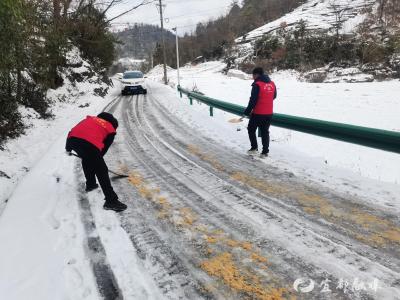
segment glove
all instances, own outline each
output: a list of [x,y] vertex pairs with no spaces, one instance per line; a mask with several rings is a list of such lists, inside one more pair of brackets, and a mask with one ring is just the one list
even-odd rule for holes
[[66,152],[71,152],[73,150],[70,144],[69,140],[68,139],[65,147]]

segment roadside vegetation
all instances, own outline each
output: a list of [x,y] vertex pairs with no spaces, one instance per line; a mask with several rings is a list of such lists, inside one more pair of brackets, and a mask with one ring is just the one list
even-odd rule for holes
[[[64,84],[63,71],[68,67],[80,67],[68,65],[67,55],[72,48],[78,48],[83,59],[90,63],[93,71],[100,75],[102,81],[109,83],[107,75],[108,69],[115,59],[115,39],[109,30],[111,20],[107,19],[106,12],[112,7],[119,4],[122,0],[114,0],[106,3],[94,0],[1,0],[0,5],[0,148],[6,139],[15,137],[23,132],[24,127],[20,112],[20,107],[26,107],[34,110],[43,118],[51,117],[50,104],[46,94],[49,89],[56,89]],[[144,0],[139,4],[120,15],[120,16],[149,2]]]

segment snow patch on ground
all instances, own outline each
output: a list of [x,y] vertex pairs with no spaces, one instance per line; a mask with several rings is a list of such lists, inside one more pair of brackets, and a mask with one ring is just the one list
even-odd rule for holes
[[239,70],[235,69],[231,69],[227,72],[227,76],[230,77],[232,77],[245,80],[249,80],[251,79],[251,75]]
[[[56,142],[50,142],[50,148],[43,150],[46,155],[39,159],[35,167],[23,178],[7,204],[6,208],[0,218],[0,240],[3,241],[0,250],[0,290],[1,298],[10,300],[43,299],[99,299],[95,281],[83,247],[85,236],[79,212],[76,186],[71,158],[61,154],[64,145],[64,139],[60,135],[53,131],[57,138]],[[50,132],[46,132],[47,138]]]
[[107,253],[107,257],[115,275],[118,280],[118,285],[124,296],[124,299],[162,299],[162,296],[152,277],[148,273],[147,267],[143,261],[139,258],[136,250],[133,246],[128,233],[122,228],[120,218],[115,212],[105,211],[99,203],[99,199],[103,198],[102,192],[98,189],[96,193],[91,193],[89,197],[96,224],[98,224],[99,235]]
[[339,68],[335,67],[331,68],[328,66],[321,68],[315,69],[301,75],[301,79],[311,83],[354,83],[373,82],[375,79],[373,75],[369,74],[363,73],[363,71],[356,67],[344,68]]

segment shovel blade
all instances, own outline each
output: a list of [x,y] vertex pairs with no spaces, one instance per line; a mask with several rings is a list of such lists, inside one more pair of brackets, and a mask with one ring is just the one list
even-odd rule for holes
[[230,119],[228,122],[233,124],[237,124],[243,122],[243,119],[241,118],[232,118],[234,119]]

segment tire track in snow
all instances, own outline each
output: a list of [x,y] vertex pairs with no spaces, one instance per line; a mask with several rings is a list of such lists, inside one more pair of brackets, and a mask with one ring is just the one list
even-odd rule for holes
[[[90,261],[100,295],[106,300],[123,300],[122,293],[119,288],[115,277],[107,258],[105,250],[98,233],[89,201],[84,191],[84,183],[79,182],[78,194],[79,206],[81,210],[81,218],[87,238],[87,255]],[[76,178],[78,178],[78,173],[80,169],[78,161],[75,168]]]
[[[328,227],[330,231],[320,232],[321,236],[316,239],[321,245],[315,244],[313,246],[318,248],[325,247],[330,247],[329,252],[330,256],[336,256],[336,258],[343,261],[350,269],[359,268],[358,272],[365,275],[365,271],[369,271],[371,276],[376,275],[384,280],[384,284],[394,289],[391,290],[398,294],[398,283],[397,279],[398,273],[397,255],[389,249],[383,256],[381,249],[377,249],[371,248],[364,244],[358,243],[353,239],[349,239],[346,233],[342,234],[339,229],[334,230],[331,224],[321,224]],[[166,118],[162,117],[157,120],[158,114],[154,113],[155,109],[167,116],[159,102],[153,103],[149,102],[143,107],[148,110],[142,115],[146,118],[150,118],[150,123],[154,124],[163,120],[165,125]],[[161,138],[164,139],[169,135],[178,131],[183,131],[181,123],[174,127],[169,127],[169,130],[163,130],[161,133]],[[316,220],[311,217],[297,212],[304,219],[311,219],[307,227],[314,231],[315,225],[320,223],[320,220]],[[221,171],[219,169],[221,165],[217,166],[214,165],[212,172]],[[184,135],[187,139],[193,136],[193,132],[189,132]],[[176,147],[177,143],[176,138],[169,141]],[[195,135],[195,139],[197,139],[197,143],[201,142],[201,136]],[[329,193],[323,190],[323,195],[329,197]],[[291,210],[289,206],[281,207],[289,211]],[[252,204],[248,202],[247,206],[254,206],[254,200]],[[225,161],[220,162],[224,165],[230,165]],[[233,158],[232,153],[228,153],[227,156]],[[238,201],[242,201],[244,197],[238,197]],[[290,174],[286,174],[289,180],[291,178]],[[382,220],[387,218],[381,215]],[[347,199],[338,199],[341,200],[347,201]],[[196,163],[200,163],[197,159]],[[282,175],[282,171],[278,175]],[[238,159],[236,154],[235,159]],[[293,218],[298,220],[298,217]],[[386,291],[390,294],[392,292]]]
[[[170,299],[207,299],[211,298],[210,294],[204,289],[198,279],[190,276],[189,271],[174,248],[175,243],[171,241],[167,243],[163,234],[157,227],[159,226],[153,216],[148,217],[148,208],[137,205],[134,203],[122,217],[123,228],[129,233],[132,243],[137,250],[139,255],[142,259],[150,262],[149,271],[153,276],[165,296]],[[129,135],[125,135],[126,139],[124,145],[129,147],[129,155],[138,158],[134,167],[136,169],[139,164],[144,164],[143,157],[143,153],[135,147],[132,136],[130,131]],[[130,119],[129,110],[127,107],[129,104],[138,103],[139,96],[134,99],[133,97],[121,101],[122,119],[123,126],[132,122],[137,126],[136,120]],[[124,195],[131,194],[133,190],[128,190]],[[126,185],[121,188],[126,191]],[[136,198],[142,197],[136,193]],[[126,157],[126,154],[121,156]]]
[[[147,105],[145,116],[149,118],[149,122],[155,126],[157,131],[161,131],[163,138],[173,142],[180,151],[200,164],[211,172],[217,172],[223,179],[231,182],[235,180],[242,185],[247,185],[247,191],[251,193],[251,189],[256,189],[255,193],[264,192],[262,184],[269,186],[269,182],[261,182],[257,178],[279,178],[283,186],[291,184],[296,188],[288,189],[283,189],[278,186],[272,186],[269,194],[277,200],[277,204],[281,204],[283,209],[290,211],[312,221],[310,225],[316,229],[315,225],[329,228],[323,235],[336,242],[340,243],[359,254],[379,263],[396,272],[400,272],[400,257],[397,245],[399,240],[398,233],[398,217],[387,213],[375,210],[356,199],[344,198],[324,189],[319,192],[322,197],[313,199],[305,197],[315,201],[319,206],[319,202],[326,199],[333,202],[320,202],[334,209],[334,205],[339,207],[343,206],[344,211],[354,211],[355,217],[347,223],[321,217],[306,213],[309,207],[303,207],[282,194],[280,190],[289,194],[296,189],[307,193],[319,195],[314,186],[306,189],[294,181],[294,176],[289,173],[285,174],[276,170],[271,166],[252,161],[247,161],[237,154],[233,157],[231,151],[220,146],[215,146],[211,143],[207,145],[208,149],[204,153],[200,148],[191,150],[188,141],[179,137],[183,136],[190,139],[190,133],[167,114],[166,108],[152,96],[153,105]],[[254,174],[250,176],[244,172],[236,172],[241,169],[240,164],[244,165],[248,164]],[[381,247],[380,240],[376,237],[381,226],[383,232],[385,247]],[[374,225],[376,234],[365,233],[365,226],[368,230],[368,220]],[[196,137],[198,145],[203,145],[207,143],[207,139],[203,139],[200,135]],[[166,121],[172,124],[174,130],[165,130]],[[219,153],[218,161],[213,156],[207,153]],[[256,184],[245,182],[248,180],[254,181]],[[356,223],[360,221],[364,228]],[[160,119],[164,119],[164,123],[160,123]],[[228,166],[222,170],[221,166]],[[192,139],[193,144],[197,142]]]
[[[280,263],[289,265],[285,272],[294,276],[302,271],[318,279],[328,278],[336,279],[324,271],[324,264],[319,261],[314,263],[309,260],[301,261],[290,252],[274,243],[274,237],[269,240],[263,237],[256,228],[260,225],[272,230],[271,223],[278,229],[285,229],[288,234],[287,239],[292,238],[307,246],[313,251],[321,251],[322,261],[326,258],[332,263],[337,262],[348,270],[365,272],[365,265],[369,265],[371,272],[377,270],[382,278],[387,278],[389,283],[393,283],[392,289],[396,294],[396,285],[392,280],[397,273],[374,264],[380,258],[360,250],[356,254],[348,250],[357,249],[349,242],[343,244],[343,237],[335,238],[336,232],[328,226],[332,232],[326,231],[327,235],[318,237],[321,231],[317,230],[317,237],[310,238],[310,234],[303,230],[290,230],[291,222],[285,223],[285,219],[276,214],[276,208],[265,202],[265,197],[254,189],[232,182],[231,178],[222,176],[224,170],[219,170],[208,161],[204,161],[189,151],[186,144],[176,139],[177,135],[196,144],[204,145],[208,139],[200,136],[192,137],[193,132],[186,132],[176,124],[171,126],[170,117],[159,107],[156,98],[143,106],[143,98],[137,96],[134,102],[133,98],[117,101],[112,110],[119,106],[124,117],[123,126],[130,130],[122,129],[125,139],[123,144],[128,147],[129,152],[118,146],[117,153],[128,159],[129,168],[141,171],[145,179],[159,187],[174,199],[174,203],[192,208],[202,222],[210,224],[216,228],[224,228],[226,232],[239,238],[247,235],[260,247],[271,250]],[[189,257],[202,250],[200,245],[198,249],[172,249],[177,240],[187,247],[187,241],[181,238],[161,220],[152,221],[149,215],[150,207],[157,208],[157,204],[135,203],[135,206],[123,220],[125,230],[130,234],[132,242],[144,260],[150,257],[153,264],[152,272],[161,271],[162,277],[157,279],[161,288],[168,287],[164,290],[169,299],[179,298],[179,289],[186,290],[183,295],[197,295],[197,298],[208,298],[209,294],[199,292],[192,288],[208,281],[200,273],[194,274],[198,259]],[[123,191],[126,197],[133,194],[140,199],[141,194],[134,194],[133,188],[121,183],[117,186]],[[332,299],[350,298],[355,299],[369,299],[369,295],[330,295]],[[296,211],[300,218],[297,224],[312,229],[313,221],[306,224],[301,220],[309,217]],[[289,213],[293,212],[289,206],[280,206],[278,212]],[[222,162],[229,165],[234,155],[227,152],[228,159]],[[223,147],[211,146],[210,149],[226,152]],[[272,173],[282,176],[282,171],[273,168]],[[287,180],[291,178],[291,173],[283,173]],[[320,299],[321,294],[306,298]],[[136,227],[139,221],[131,221],[135,218],[140,219],[141,225]],[[213,298],[220,298],[215,293],[211,292]],[[245,159],[234,156],[241,163]],[[180,280],[176,274],[184,274]],[[160,126],[161,120],[167,121]],[[198,181],[193,183],[193,176]],[[189,282],[188,289],[184,282]],[[168,263],[163,264],[164,257]],[[276,269],[277,274],[283,270]],[[250,218],[256,218],[253,223]],[[254,196],[248,198],[249,193]],[[160,131],[160,136],[155,131]]]
[[[168,170],[156,166],[159,164],[170,164],[167,158],[163,158],[161,153],[152,153],[160,156],[162,162],[154,161],[154,156],[149,156],[149,148],[140,148],[143,147],[153,147],[149,138],[144,132],[137,115],[138,109],[133,109],[133,105],[129,106],[129,103],[125,102],[125,106],[121,110],[125,112],[124,123],[128,128],[128,134],[125,135],[127,142],[131,149],[131,155],[139,160],[134,163],[135,167],[141,166],[145,166],[144,174],[152,174],[152,182],[156,182],[157,186],[161,186],[171,194],[175,191],[174,197],[178,198],[182,201],[186,198],[191,199],[184,201],[186,206],[193,207],[198,205],[197,211],[206,213],[205,222],[217,222],[216,228],[223,227],[228,232],[237,236],[238,234],[244,237],[251,236],[251,228],[247,228],[243,221],[230,217],[228,211],[224,212],[210,203],[210,195],[206,196],[201,188],[197,188],[196,192],[193,191],[193,184],[189,184],[186,179],[182,178],[183,183],[173,177]],[[281,272],[282,277],[287,278],[288,274],[296,274],[290,264],[281,261],[281,269],[289,268],[292,272],[288,270],[274,270],[278,273]],[[286,250],[282,249],[275,249],[276,252],[284,253]],[[242,230],[242,233],[232,232],[232,227],[238,231]],[[298,270],[304,270],[305,266],[298,267]],[[344,297],[335,295],[337,300]],[[136,107],[140,101],[136,98]],[[222,190],[222,194],[230,194],[227,192]],[[265,241],[264,244],[270,243],[272,241]],[[163,166],[170,169],[171,166]],[[203,196],[199,196],[197,193],[203,194]],[[238,216],[236,211],[236,216],[240,218],[243,216]],[[292,264],[299,265],[293,261]],[[132,114],[128,114],[131,109]],[[176,168],[176,165],[171,167]]]

